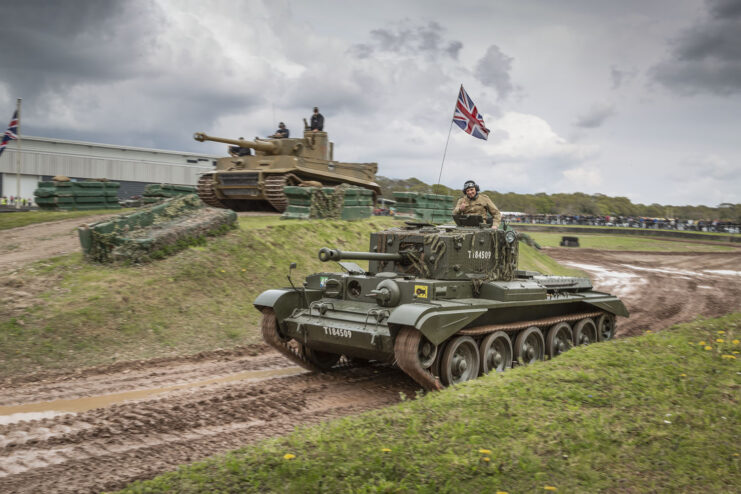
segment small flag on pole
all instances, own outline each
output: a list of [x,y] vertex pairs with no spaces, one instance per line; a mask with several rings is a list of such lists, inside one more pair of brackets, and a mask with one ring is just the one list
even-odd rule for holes
[[475,137],[480,139],[487,140],[490,130],[486,128],[482,116],[478,111],[475,105],[464,89],[462,85],[461,86],[454,114],[453,120],[461,129]]
[[18,140],[18,134],[17,136],[19,120],[18,122],[18,111],[16,110],[13,115],[12,119],[8,128],[3,135],[2,141],[0,143],[0,154],[1,156],[7,144],[10,140]]

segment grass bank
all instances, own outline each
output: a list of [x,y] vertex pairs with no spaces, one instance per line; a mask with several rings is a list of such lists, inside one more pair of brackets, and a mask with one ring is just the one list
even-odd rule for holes
[[576,348],[553,360],[492,375],[389,408],[296,431],[286,437],[257,444],[132,486],[120,492],[132,493],[357,492],[504,492],[515,493],[556,491],[569,493],[620,492],[736,492],[741,483],[739,377],[741,366],[738,358],[741,312],[721,318],[684,324],[659,333]]
[[714,244],[706,243],[693,243],[690,239],[686,242],[674,240],[664,240],[653,237],[641,237],[621,235],[579,234],[569,233],[527,232],[541,247],[558,247],[563,236],[578,236],[581,248],[587,248],[603,250],[651,251],[674,252],[737,252],[740,248],[721,243]]
[[135,209],[128,208],[118,210],[106,209],[87,211],[33,211],[5,213],[0,214],[0,231],[3,230],[40,223],[70,219],[95,215],[101,215],[108,214],[113,215],[135,211]]
[[[86,263],[79,253],[37,262],[2,283],[14,283],[8,292],[33,293],[29,307],[13,308],[16,301],[0,301],[0,375],[5,376],[165,356],[180,355],[261,342],[258,327],[260,315],[251,304],[258,294],[269,288],[287,286],[286,274],[290,261],[299,263],[294,275],[297,281],[314,272],[341,269],[334,263],[320,263],[316,252],[323,246],[335,246],[344,250],[367,250],[371,232],[399,224],[391,218],[376,218],[355,222],[325,221],[282,221],[276,217],[240,217],[240,229],[221,237],[209,239],[206,245],[189,248],[172,257],[143,266],[109,266]],[[557,274],[575,273],[521,243],[522,268]]]

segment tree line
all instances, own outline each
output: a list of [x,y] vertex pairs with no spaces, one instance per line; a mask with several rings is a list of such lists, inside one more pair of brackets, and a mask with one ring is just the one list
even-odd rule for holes
[[[548,214],[637,217],[664,218],[676,218],[696,220],[741,222],[741,204],[726,203],[713,207],[702,205],[686,205],[682,206],[670,205],[633,203],[626,197],[613,197],[602,194],[568,193],[547,194],[542,192],[533,194],[504,193],[496,191],[483,191],[497,206],[502,211],[522,212],[528,214]],[[393,199],[393,193],[398,191],[445,194],[458,197],[462,194],[461,190],[441,185],[432,186],[416,178],[402,179],[394,179],[378,176],[376,182],[381,186],[383,198]]]

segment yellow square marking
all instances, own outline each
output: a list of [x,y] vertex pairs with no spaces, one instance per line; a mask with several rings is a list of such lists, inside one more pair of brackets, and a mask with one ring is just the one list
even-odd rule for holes
[[415,297],[420,298],[428,298],[428,286],[424,285],[415,285],[414,288],[414,293]]

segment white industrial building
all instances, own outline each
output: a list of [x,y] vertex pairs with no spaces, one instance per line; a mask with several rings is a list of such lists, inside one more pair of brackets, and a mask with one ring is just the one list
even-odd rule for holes
[[142,193],[146,184],[163,183],[182,185],[196,185],[200,173],[212,170],[217,156],[131,147],[29,136],[23,136],[21,144],[21,161],[18,167],[18,141],[11,141],[0,157],[0,197],[17,196],[17,178],[20,174],[20,198],[32,199],[39,180],[48,180],[57,175],[66,176],[73,180],[97,179],[102,178],[121,183],[118,197],[123,199]]

